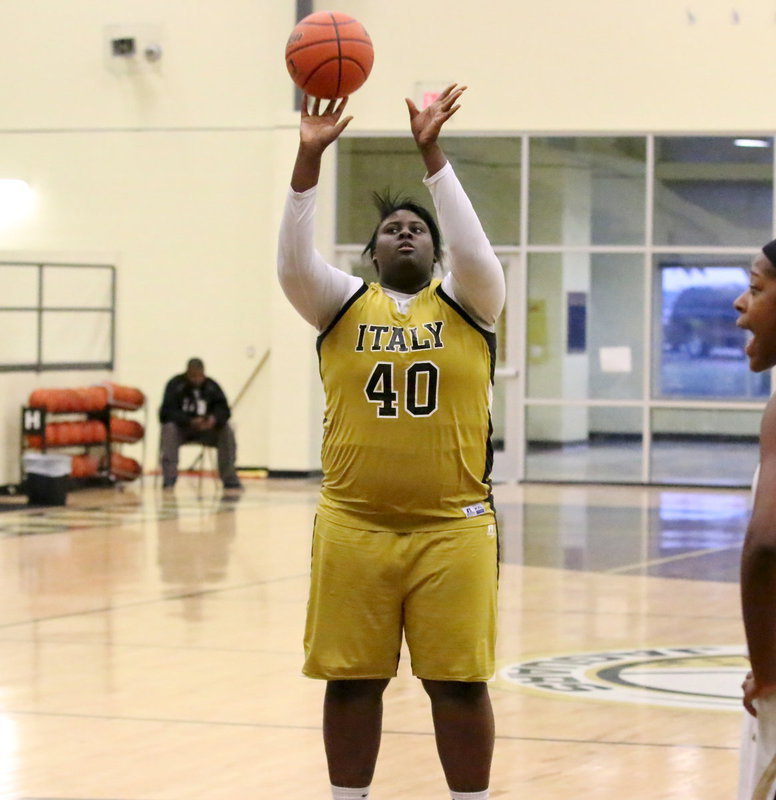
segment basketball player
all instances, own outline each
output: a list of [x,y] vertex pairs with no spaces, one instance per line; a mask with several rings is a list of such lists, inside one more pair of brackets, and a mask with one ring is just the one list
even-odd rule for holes
[[[774,770],[776,751],[776,395],[771,395],[762,418],[760,434],[760,461],[753,491],[753,507],[744,542],[741,567],[742,608],[751,668],[743,683],[744,705],[752,716],[743,729],[739,785],[739,800],[774,798]],[[749,288],[735,300],[734,305],[739,314],[737,325],[751,332],[752,336],[746,347],[751,371],[760,372],[776,366],[776,239],[764,246],[751,265]]]
[[411,131],[427,171],[424,181],[431,194],[448,251],[450,270],[441,281],[433,275],[441,256],[441,234],[430,212],[413,201],[377,196],[379,221],[367,248],[378,280],[370,285],[327,264],[313,248],[313,215],[322,154],[352,120],[342,115],[347,101],[322,103],[303,98],[299,145],[280,231],[278,271],[283,291],[300,314],[319,331],[318,352],[326,400],[322,454],[324,475],[314,528],[311,584],[305,635],[305,675],[326,680],[323,732],[333,799],[367,798],[380,745],[383,691],[396,673],[403,633],[411,655],[411,667],[429,695],[438,751],[452,799],[486,800],[494,740],[493,715],[486,682],[493,674],[497,577],[497,536],[489,480],[491,461],[489,412],[495,351],[495,323],[506,297],[503,271],[472,207],[437,140],[442,126],[457,111],[464,88],[452,83],[423,111],[407,98]]

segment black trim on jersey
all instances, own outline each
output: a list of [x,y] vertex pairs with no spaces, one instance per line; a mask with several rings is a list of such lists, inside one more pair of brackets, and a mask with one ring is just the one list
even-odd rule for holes
[[496,514],[496,508],[492,490],[491,474],[494,460],[494,452],[492,440],[493,427],[490,412],[488,415],[488,433],[486,443],[486,460],[482,482],[488,486],[488,493],[487,500],[490,504],[492,511]]
[[346,301],[330,323],[318,336],[316,342],[316,350],[320,359],[320,350],[322,342],[325,337],[334,327],[349,309],[355,301],[363,295],[368,289],[368,285],[364,282]]
[[497,583],[500,577],[501,548],[501,535],[499,527],[498,515],[496,513],[494,507],[494,513],[496,532],[496,571]]
[[469,313],[446,293],[442,288],[440,284],[435,290],[436,294],[455,311],[470,325],[485,338],[488,346],[490,358],[490,383],[494,384],[495,373],[496,351],[496,336],[495,332],[489,331],[479,325]]
[[[495,375],[496,354],[497,338],[495,332],[489,331],[480,326],[469,313],[465,310],[443,290],[441,284],[435,290],[436,294],[478,332],[485,338],[488,347],[490,362],[490,384],[494,385]],[[488,417],[488,431],[486,443],[486,462],[482,482],[487,485],[489,490],[487,499],[495,514],[496,510],[492,490],[491,475],[494,457],[492,438],[493,431],[492,420],[489,412]]]

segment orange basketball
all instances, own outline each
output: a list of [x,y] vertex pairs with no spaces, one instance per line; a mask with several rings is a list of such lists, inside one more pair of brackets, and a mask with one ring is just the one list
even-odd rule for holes
[[319,11],[306,16],[293,28],[286,45],[285,56],[287,68],[294,83],[307,94],[317,98],[328,99],[347,97],[363,85],[371,71],[374,57],[372,42],[366,30],[357,20],[343,13],[334,11]]

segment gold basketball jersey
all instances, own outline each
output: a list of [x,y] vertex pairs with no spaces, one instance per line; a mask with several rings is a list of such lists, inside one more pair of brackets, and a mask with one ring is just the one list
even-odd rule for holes
[[492,461],[490,403],[495,354],[495,334],[482,329],[443,289],[437,279],[413,298],[406,313],[400,313],[395,303],[376,282],[360,288],[317,340],[320,368],[326,399],[322,456],[324,476],[318,513],[338,524],[370,530],[408,531],[452,527],[470,520],[478,525],[494,517],[489,478]]

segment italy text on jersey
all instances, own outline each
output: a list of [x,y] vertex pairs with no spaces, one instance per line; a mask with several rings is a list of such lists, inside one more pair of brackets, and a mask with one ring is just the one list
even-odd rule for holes
[[418,326],[405,327],[362,323],[358,325],[358,336],[354,352],[374,351],[401,352],[408,352],[444,348],[442,334],[445,322],[437,320]]

